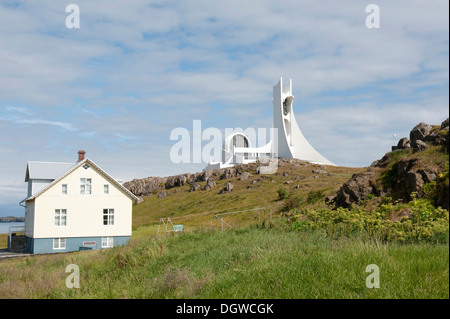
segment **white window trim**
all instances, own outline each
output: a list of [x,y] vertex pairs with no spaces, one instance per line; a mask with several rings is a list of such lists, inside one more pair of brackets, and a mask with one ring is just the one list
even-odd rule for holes
[[[92,178],[80,178],[80,195],[91,195],[92,193]],[[87,192],[88,188],[87,186],[89,186],[89,193]],[[88,182],[89,180],[89,184]]]
[[62,195],[67,195],[68,193],[68,185],[66,184],[62,184],[61,189]]
[[104,184],[103,190],[103,194],[105,195],[109,195],[109,184]]
[[[66,249],[66,238],[53,238],[53,250],[62,250]],[[57,243],[57,247],[55,247],[55,243]],[[63,246],[61,245],[64,244]]]
[[[67,209],[55,209],[54,218],[54,225],[57,227],[66,227],[67,225]],[[65,225],[64,225],[60,222],[62,222],[63,211],[66,218],[65,219]],[[57,223],[57,219],[59,223],[58,225]]]
[[[110,208],[106,209],[107,208],[103,209],[102,218],[102,225],[105,226],[114,226],[114,220],[115,210]],[[107,216],[107,224],[105,224],[105,216]],[[107,210],[107,212],[105,215],[105,210]],[[111,222],[112,219],[112,224]]]
[[114,238],[112,237],[102,237],[102,248],[113,248],[114,246]]

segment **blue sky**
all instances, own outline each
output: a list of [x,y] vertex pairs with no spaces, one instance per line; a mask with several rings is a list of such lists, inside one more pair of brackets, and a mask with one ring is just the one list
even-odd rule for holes
[[[170,140],[170,132],[178,126],[192,130],[192,120],[201,119],[203,128],[270,127],[272,123],[272,88],[280,78],[293,78],[294,108],[300,128],[311,144],[330,161],[342,166],[366,166],[389,151],[393,134],[403,138],[419,122],[439,124],[448,117],[449,31],[448,1],[301,1],[297,0],[193,1],[74,1],[80,8],[80,29],[66,29],[66,1],[38,0],[33,1],[1,1],[0,9],[0,216],[24,214],[17,203],[26,196],[25,171],[27,161],[75,161],[79,149],[85,149],[88,156],[112,175],[120,180],[201,171],[206,164],[172,164],[169,157],[170,149],[175,142]],[[380,29],[369,29],[365,27],[366,7],[371,2],[380,7]]]

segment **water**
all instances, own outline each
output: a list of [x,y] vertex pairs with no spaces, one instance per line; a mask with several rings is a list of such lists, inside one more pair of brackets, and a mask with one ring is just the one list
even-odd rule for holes
[[0,222],[0,234],[10,233],[9,232],[9,227],[12,226],[24,226],[24,222]]

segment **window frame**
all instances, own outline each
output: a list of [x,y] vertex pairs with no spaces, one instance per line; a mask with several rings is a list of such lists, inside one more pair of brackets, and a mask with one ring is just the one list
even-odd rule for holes
[[101,247],[104,248],[113,248],[114,246],[114,237],[102,237]]
[[[55,209],[54,216],[54,226],[59,227],[66,227],[67,225],[67,209]],[[62,217],[66,217],[64,219],[64,224],[61,222],[63,221]]]
[[66,249],[67,245],[67,243],[66,238],[53,238],[53,250],[62,250]]
[[80,178],[80,195],[92,195],[92,178]]
[[103,211],[102,217],[102,222],[103,226],[114,226],[114,221],[115,209],[113,208],[104,208]]
[[104,184],[103,189],[103,193],[104,195],[108,195],[110,194],[109,191],[109,184]]
[[62,195],[67,195],[68,193],[68,185],[66,184],[62,184],[61,187],[61,191]]

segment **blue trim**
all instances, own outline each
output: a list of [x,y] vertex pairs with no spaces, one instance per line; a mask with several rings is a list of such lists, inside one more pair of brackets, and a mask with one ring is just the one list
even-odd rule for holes
[[[106,249],[102,247],[102,237],[70,237],[66,238],[66,245],[65,249],[53,249],[53,238],[34,238],[26,237],[27,244],[27,248],[29,252],[33,254],[48,253],[69,252],[74,251],[98,249]],[[109,237],[113,237],[113,245],[114,247],[128,244],[131,238],[130,236],[107,236]]]

